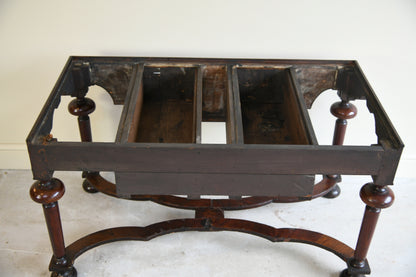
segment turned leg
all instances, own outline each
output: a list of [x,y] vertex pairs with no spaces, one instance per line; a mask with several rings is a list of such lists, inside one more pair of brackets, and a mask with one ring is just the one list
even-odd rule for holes
[[81,141],[86,142],[91,142],[92,140],[90,121],[89,114],[95,110],[95,104],[93,100],[89,98],[84,97],[80,97],[73,100],[69,103],[68,108],[69,112],[73,115],[78,116],[78,121],[81,139]]
[[53,177],[51,180],[45,181],[36,181],[32,186],[30,190],[31,198],[36,202],[42,204],[45,218],[53,251],[53,261],[49,268],[53,272],[51,276],[56,277],[60,276],[67,277],[74,277],[77,275],[74,267],[67,260],[65,254],[65,247],[63,234],[59,210],[58,201],[63,195],[65,191],[63,183],[59,180]]
[[[344,101],[334,103],[331,107],[330,111],[337,118],[334,131],[333,140],[332,145],[343,145],[347,124],[347,119],[350,119],[356,116],[357,111],[356,107],[352,104],[348,102],[343,100]],[[324,197],[329,198],[334,198],[340,195],[340,187],[336,184],[331,191],[327,193]],[[340,175],[330,175],[329,178],[335,178],[340,181]]]
[[[95,110],[95,105],[94,101],[88,98],[80,97],[75,99],[70,102],[68,108],[69,112],[73,115],[78,116],[78,123],[81,137],[81,141],[86,142],[91,142],[92,140],[91,128],[89,114]],[[86,178],[83,183],[83,187],[85,191],[90,193],[94,193],[98,192],[90,183]],[[83,172],[83,178],[87,174],[87,172]]]
[[379,186],[372,183],[368,183],[361,188],[360,195],[361,198],[366,205],[365,211],[353,259],[348,262],[348,268],[342,272],[341,277],[350,277],[348,276],[356,277],[365,276],[358,272],[363,271],[366,265],[366,259],[369,248],[375,229],[381,209],[389,207],[393,204],[394,198],[393,190],[386,186]]

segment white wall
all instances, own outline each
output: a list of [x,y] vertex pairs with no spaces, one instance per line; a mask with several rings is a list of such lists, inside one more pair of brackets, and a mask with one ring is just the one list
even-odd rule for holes
[[[416,156],[414,108],[416,102],[414,87],[416,54],[416,1],[267,1],[263,0],[249,1],[86,1],[0,1],[0,89],[1,97],[0,168],[30,168],[24,141],[32,125],[69,55],[113,55],[146,56],[211,57],[346,59],[357,59],[406,145],[399,170],[398,176],[410,176],[415,165]],[[316,104],[323,109],[314,112],[314,118],[322,123],[327,119],[331,127],[317,130],[318,137],[332,136],[333,119],[326,108],[334,101],[330,96]],[[371,141],[367,127],[351,122],[346,142]],[[71,130],[75,130],[74,136],[78,137],[75,118],[67,115],[68,119],[56,119],[55,134],[71,136]],[[115,124],[118,111],[110,110],[109,102],[93,115],[93,127],[107,119]],[[100,132],[95,127],[95,137],[112,138],[112,132]],[[98,97],[109,100],[96,88]],[[65,106],[61,113],[66,115]]]

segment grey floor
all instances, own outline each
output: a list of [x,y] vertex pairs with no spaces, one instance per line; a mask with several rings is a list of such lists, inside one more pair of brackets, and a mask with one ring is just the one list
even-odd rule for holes
[[[255,276],[327,276],[336,277],[345,266],[341,260],[331,253],[312,246],[294,243],[273,243],[257,237],[234,232],[188,232],[167,235],[145,242],[118,242],[98,247],[83,254],[75,262],[79,277],[94,276]],[[1,170],[0,178],[0,276],[50,276],[47,269],[51,254],[51,250],[41,208],[29,198],[28,190],[32,182],[30,171],[17,171]],[[116,199],[100,194],[87,194],[82,190],[80,172],[56,172],[55,176],[66,184],[66,192],[60,203],[65,239],[68,244],[85,235],[104,228],[127,225],[144,226],[160,221],[170,219],[192,217],[193,212],[165,207],[149,202],[138,202]],[[285,204],[273,204],[255,209],[232,212],[226,212],[226,216],[254,220],[277,227],[289,227],[310,229],[330,235],[354,247],[364,207],[358,195],[361,185],[369,181],[369,177],[356,177],[344,176],[341,196],[333,200],[320,198],[309,202]],[[398,179],[394,187],[396,202],[392,207],[383,211],[368,256],[372,270],[371,276],[416,276],[416,220],[415,215],[416,179]]]

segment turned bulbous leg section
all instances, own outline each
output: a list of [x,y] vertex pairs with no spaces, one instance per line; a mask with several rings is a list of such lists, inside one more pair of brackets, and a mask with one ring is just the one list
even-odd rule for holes
[[[347,126],[347,119],[351,119],[355,117],[357,113],[357,109],[352,103],[342,100],[344,101],[337,102],[332,105],[330,109],[331,113],[337,118],[334,131],[333,140],[332,145],[343,145],[344,140]],[[333,189],[324,196],[326,198],[335,198],[339,196],[341,191],[339,186],[335,185]],[[337,177],[340,179],[340,176]]]
[[373,183],[366,183],[362,188],[360,192],[360,196],[363,202],[369,206],[374,208],[377,209],[381,209],[390,207],[393,204],[394,200],[394,194],[392,190],[388,187],[386,186],[379,186]]
[[366,258],[375,229],[381,210],[381,209],[390,207],[394,201],[394,193],[388,186],[380,186],[373,183],[367,183],[362,188],[360,192],[360,196],[362,200],[366,205],[361,227],[353,259],[348,262],[348,269],[340,275],[346,277],[344,276],[358,277],[363,276],[360,270],[367,271],[364,273],[369,274],[369,270],[365,269],[367,263]]
[[97,193],[98,191],[90,182],[88,179],[85,179],[83,182],[82,186],[85,192],[92,193]]
[[59,179],[53,178],[45,181],[37,181],[30,187],[30,197],[36,202],[42,205],[53,252],[53,261],[50,266],[50,270],[53,271],[52,276],[76,277],[76,271],[72,264],[66,259],[65,246],[59,210],[58,201],[65,193],[65,188],[63,183]]
[[94,101],[85,97],[81,97],[83,98],[78,98],[71,101],[68,106],[68,111],[73,115],[78,116],[78,123],[81,137],[81,141],[88,142],[92,141],[91,129],[89,115],[91,113],[95,110],[95,105]]
[[344,119],[344,120],[353,118],[356,116],[357,112],[357,108],[352,103],[343,100],[335,103],[331,106],[330,110],[332,114],[336,117],[340,119]]
[[72,115],[79,116],[86,116],[93,112],[95,109],[95,104],[93,100],[89,98],[85,97],[81,97],[83,98],[78,98],[74,99],[70,102],[68,106],[68,110]]
[[[84,97],[80,97],[71,101],[68,106],[68,111],[73,115],[78,116],[78,123],[81,137],[81,141],[86,142],[92,142],[92,135],[89,115],[95,110],[95,104],[93,100],[89,98]],[[89,193],[95,193],[99,191],[86,179],[83,182],[82,186],[85,191]],[[88,172],[83,172],[84,179]]]
[[30,195],[33,201],[44,205],[56,202],[64,195],[65,188],[62,182],[59,179],[53,178],[52,179],[44,182],[40,181],[36,181],[31,187],[30,191]]
[[335,184],[333,188],[328,193],[323,196],[325,198],[331,199],[335,198],[339,196],[341,192],[341,189],[339,185],[337,184]]

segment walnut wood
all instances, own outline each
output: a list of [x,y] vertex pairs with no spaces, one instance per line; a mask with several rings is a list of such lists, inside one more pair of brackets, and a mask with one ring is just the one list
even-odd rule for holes
[[65,191],[65,188],[63,184],[59,179],[54,178],[50,180],[42,182],[38,181],[33,184],[30,190],[31,198],[36,202],[42,204],[45,219],[53,252],[53,263],[51,263],[51,269],[56,269],[55,273],[59,272],[59,276],[76,277],[76,270],[72,267],[72,263],[69,263],[66,256],[64,239],[58,203],[57,201],[62,197]]
[[334,132],[332,145],[343,145],[344,140],[346,131],[347,123],[348,122],[344,119],[337,119],[336,122]]
[[68,110],[72,115],[79,116],[86,116],[93,112],[95,109],[95,104],[93,100],[89,98],[83,97],[85,98],[80,98],[74,99],[70,102],[68,106]]
[[49,233],[51,243],[54,255],[58,259],[62,259],[65,255],[65,247],[63,234],[59,211],[58,202],[54,202],[49,204],[43,204],[44,215]]
[[368,252],[370,245],[380,213],[380,209],[371,207],[370,206],[366,206],[364,215],[357,243],[354,256],[354,260],[352,262],[352,266],[360,268],[364,266],[364,262]]
[[195,218],[207,218],[215,220],[220,218],[224,218],[224,212],[222,209],[218,208],[200,208],[195,210]]
[[143,99],[143,81],[144,63],[139,63],[132,66],[132,71],[129,78],[126,82],[128,85],[126,93],[124,100],[124,104],[116,137],[116,142],[124,142],[133,141],[137,135],[137,128],[139,124],[141,110]]
[[91,142],[92,140],[91,128],[90,124],[90,120],[88,115],[95,110],[95,104],[93,100],[83,97],[85,98],[78,98],[73,100],[69,103],[68,108],[69,112],[73,115],[78,116],[78,121],[81,139],[81,141],[86,142]]
[[195,67],[157,67],[145,66],[143,74],[143,86],[141,110],[139,119],[135,121],[141,127],[137,129],[137,136],[134,138],[129,138],[129,142],[160,143],[196,143],[196,135],[194,107],[197,101],[195,97],[195,80],[198,79],[197,70]]
[[[347,119],[350,119],[356,116],[357,110],[355,106],[351,103],[344,101],[334,103],[331,107],[330,110],[333,115],[338,118],[336,121],[334,131],[332,145],[343,145],[344,140],[347,126]],[[337,197],[341,194],[341,189],[339,185],[335,185],[331,191],[323,197],[332,199]],[[337,177],[333,176],[341,181],[341,177],[339,174]]]
[[36,202],[42,204],[47,225],[53,250],[54,255],[58,258],[62,258],[65,254],[64,248],[65,249],[60,218],[58,205],[58,201],[63,195],[65,191],[64,184],[59,180],[55,178],[44,182],[38,181],[33,184],[30,190],[30,194],[32,199]]
[[[93,100],[85,97],[85,93],[81,95],[83,96],[79,96],[71,101],[68,106],[68,111],[73,115],[78,116],[78,123],[81,140],[83,142],[92,142],[92,136],[90,120],[89,116],[95,109],[95,104]],[[94,193],[99,192],[95,188],[90,185],[85,179],[82,185],[84,191],[90,193]],[[84,91],[88,91],[88,87],[86,87]]]
[[369,249],[370,245],[375,229],[379,216],[381,209],[389,207],[393,204],[394,199],[394,195],[391,189],[387,187],[378,186],[373,183],[366,183],[362,188],[360,192],[360,196],[363,202],[367,204],[366,207],[358,240],[354,256],[354,259],[351,263],[352,266],[356,268],[361,268],[364,266],[366,257]]
[[53,203],[57,201],[64,195],[65,189],[64,184],[58,179],[54,178],[47,181],[37,181],[31,186],[30,191],[30,195],[33,201],[42,204],[48,204]]
[[342,271],[340,275],[340,277],[365,277],[365,274],[351,274],[349,273],[349,269],[346,269]]
[[379,186],[373,183],[367,183],[367,184],[363,186],[360,192],[360,196],[363,202],[367,204],[368,206],[380,209],[386,208],[390,207],[393,204],[394,200],[394,194],[392,190],[388,187],[386,186]]
[[[239,231],[263,237],[272,241],[287,241],[308,243],[333,252],[347,262],[348,268],[342,276],[359,276],[370,273],[366,257],[380,209],[390,206],[393,201],[393,194],[385,185],[392,185],[403,145],[356,61],[212,59],[116,57],[71,57],[66,65],[27,139],[34,179],[42,181],[32,185],[31,197],[43,205],[54,253],[50,268],[54,276],[77,276],[72,264],[75,258],[88,249],[111,241],[131,239],[144,240],[177,231]],[[52,178],[54,170],[69,170],[84,171],[88,184],[109,195],[134,200],[149,200],[166,206],[195,210],[195,219],[181,219],[158,223],[145,227],[127,227],[104,230],[87,236],[71,245],[63,252],[64,245],[57,201],[63,195],[63,187]],[[294,202],[308,200],[327,194],[340,180],[336,174],[371,175],[377,185],[365,185],[360,194],[367,206],[355,251],[342,243],[325,235],[306,230],[286,228],[279,229],[254,222],[224,218],[223,211],[252,208],[275,202]],[[116,143],[83,143],[92,140],[89,116],[95,105],[85,98],[90,85],[102,85],[110,94],[116,104],[124,104]],[[342,101],[334,104],[330,110],[337,118],[332,147],[318,145],[314,136],[307,110],[320,93],[328,89],[337,90]],[[357,99],[365,99],[369,111],[374,114],[378,144],[369,146],[342,146],[348,120],[356,114],[356,108],[348,102]],[[78,98],[67,107],[78,119],[82,142],[62,142],[50,137],[54,111],[58,107],[63,94]],[[200,145],[198,139],[199,133],[198,124],[202,121],[227,121],[227,145]],[[126,183],[109,184],[96,171],[116,171],[116,180],[122,174],[129,176]],[[136,182],[144,176],[149,180],[167,181],[169,177],[175,177],[175,186],[164,187],[160,192],[157,183],[153,186]],[[227,192],[231,199],[204,199],[199,196],[202,190],[206,194]],[[175,188],[188,193],[189,197],[162,195]],[[263,190],[264,178],[272,178],[276,190]],[[197,185],[204,189],[188,190],[184,184],[206,179],[212,182],[200,181]],[[327,176],[316,185],[313,181],[315,174]],[[141,88],[144,102],[138,104],[136,97]],[[132,189],[128,194],[118,189],[126,185]],[[146,187],[151,189],[146,194],[140,189]]]
[[338,197],[341,193],[341,189],[339,185],[337,184],[335,184],[330,190],[329,192],[324,195],[325,198],[332,199]]
[[241,103],[241,99],[239,89],[239,81],[237,73],[236,68],[232,66],[228,66],[227,69],[227,96],[226,94],[227,110],[226,126],[227,132],[227,144],[243,144],[244,142],[243,125]]
[[[349,146],[334,148],[330,146],[295,145],[271,145],[267,149],[262,145],[217,145],[195,144],[191,146],[182,144],[154,144],[113,144],[96,142],[92,145],[82,143],[62,142],[31,146],[32,163],[37,165],[34,174],[38,179],[44,179],[50,176],[50,171],[61,170],[77,171],[81,170],[98,171],[109,171],[132,172],[137,171],[139,166],[141,172],[178,172],[212,173],[271,174],[309,174],[313,172],[317,174],[337,174],[368,175],[377,174],[384,152],[383,148],[379,146]],[[221,166],[218,166],[218,157],[221,157]],[[302,167],[298,166],[302,159]],[[82,166],[78,162],[82,160]]]
[[133,117],[130,126],[130,128],[128,136],[128,141],[130,142],[134,142],[137,137],[139,128],[140,116],[142,111],[143,99],[143,84],[140,79],[140,84],[138,89],[136,103],[134,110]]
[[196,144],[197,143],[201,143],[201,139],[202,127],[201,128],[202,120],[202,113],[203,113],[202,109],[203,103],[202,101],[203,97],[202,92],[203,94],[203,71],[202,67],[197,67],[196,70],[195,74],[194,91],[194,98],[193,115],[194,113],[193,120],[193,136]]
[[273,242],[294,242],[310,244],[324,249],[333,253],[345,261],[349,259],[353,256],[354,250],[341,242],[333,238],[320,233],[307,230],[290,228],[276,228],[259,223],[245,220],[221,218],[216,217],[213,219],[206,218],[186,219],[178,219],[161,222],[144,227],[123,227],[107,229],[85,236],[67,247],[66,251],[69,260],[72,262],[80,255],[86,251],[103,244],[123,240],[134,240],[147,241],[162,235],[183,231],[236,231],[254,235],[267,239]]
[[[208,208],[220,208],[226,210],[237,210],[254,208],[272,203],[286,203],[304,201],[323,196],[325,194],[336,184],[337,180],[333,178],[324,178],[321,182],[317,183],[314,187],[313,193],[311,197],[304,198],[300,197],[284,197],[280,196],[272,197],[247,197],[235,199],[234,197],[229,199],[213,199],[187,198],[170,195],[132,195],[126,198],[130,200],[137,200],[141,201],[145,200],[149,200],[162,205],[175,208],[187,209]],[[101,192],[110,196],[124,198],[116,193],[116,185],[106,180],[99,173],[90,173],[85,177],[91,184]]]
[[82,184],[82,186],[85,192],[92,193],[96,193],[99,191],[86,179],[85,178]]
[[[146,227],[125,227],[108,229],[87,236],[75,242],[62,251],[57,242],[53,242],[54,253],[64,253],[64,259],[53,257],[51,263],[51,270],[55,271],[54,276],[60,276],[55,272],[63,272],[62,276],[76,276],[76,271],[72,265],[77,257],[87,250],[105,243],[122,240],[149,240],[158,236],[180,231],[238,231],[262,237],[275,242],[297,242],[311,244],[332,252],[345,261],[351,260],[354,256],[354,250],[342,243],[328,236],[307,230],[282,228],[278,229],[259,223],[242,220],[223,218],[223,210],[247,209],[267,204],[279,199],[267,197],[250,197],[239,200],[223,199],[189,199],[171,196],[146,196],[142,195],[130,199],[135,200],[151,200],[160,204],[178,208],[196,209],[196,219],[180,219],[157,223]],[[105,180],[97,173],[90,173],[85,177],[100,191],[115,197],[115,185]],[[44,213],[51,217],[57,217],[57,220],[50,220],[54,225],[47,226],[52,230],[58,228],[60,224],[59,212],[54,202],[53,205],[44,208],[53,209]],[[321,183],[317,184],[316,197],[333,184],[336,179],[324,179]],[[62,229],[53,232],[52,241],[58,241],[62,234]],[[296,202],[301,199],[291,199]],[[282,202],[288,202],[286,198]]]
[[340,101],[342,102],[337,102],[332,105],[330,109],[331,113],[336,117],[340,119],[344,119],[344,120],[353,118],[355,117],[357,113],[357,109],[352,103],[345,101]]
[[[124,196],[139,194],[148,194],[185,195],[249,195],[256,196],[273,195],[292,196],[309,198],[312,194],[315,176],[311,175],[255,174],[220,174],[212,173],[208,174],[198,173],[168,173],[160,172],[156,174],[144,172],[118,172],[116,176],[117,190],[117,194]],[[253,184],[249,185],[243,187],[242,184]],[[291,186],[287,184],[297,184]]]
[[79,129],[80,131],[81,141],[86,142],[90,142],[92,141],[92,137],[90,121],[89,116],[79,116],[78,119]]
[[290,71],[282,69],[246,68],[237,68],[239,89],[236,91],[240,94],[241,110],[243,123],[244,137],[244,143],[249,144],[311,144],[309,132],[301,115],[298,96],[295,92],[290,79]]
[[227,99],[226,101],[227,93],[227,67],[224,65],[211,65],[204,68],[203,73],[203,82],[202,89],[203,87],[202,100],[202,113],[203,121],[216,121],[225,122],[227,108],[226,107]]
[[342,145],[344,140],[347,124],[347,119],[350,119],[355,117],[357,113],[357,110],[355,106],[351,103],[344,101],[340,101],[342,102],[337,102],[332,105],[330,109],[331,113],[337,118],[334,133],[333,141],[333,145]]

